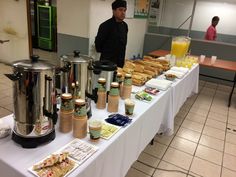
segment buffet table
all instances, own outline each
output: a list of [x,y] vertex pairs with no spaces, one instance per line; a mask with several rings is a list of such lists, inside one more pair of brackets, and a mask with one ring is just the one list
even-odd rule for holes
[[[217,77],[201,74],[200,75],[207,77],[223,80],[231,82],[233,82],[233,85],[229,96],[228,103],[228,107],[230,107],[231,103],[231,101],[235,86],[236,86],[236,63],[235,61],[231,61],[219,59],[216,60],[214,64],[211,64],[211,58],[206,57],[203,62],[201,62],[199,61],[200,66],[202,66],[212,68],[223,69],[221,70],[231,71],[235,73],[234,75],[234,79],[232,80],[224,79]],[[156,50],[149,53],[149,55],[153,57],[161,57],[170,54],[170,51],[164,50]]]
[[[198,85],[199,65],[195,65],[181,80],[176,80],[168,90],[159,92],[156,97],[155,95],[152,101],[148,103],[136,100],[134,115],[131,118],[133,119],[131,124],[124,128],[121,128],[111,139],[107,140],[100,139],[98,142],[91,142],[88,136],[82,140],[86,141],[100,148],[94,153],[91,157],[76,169],[68,176],[93,177],[120,177],[125,176],[129,168],[146,146],[160,129],[161,126],[163,132],[173,132],[174,124],[174,116],[187,98],[193,93],[198,93]],[[33,176],[27,169],[50,154],[55,152],[74,139],[72,133],[64,134],[58,132],[58,127],[56,127],[56,139],[52,142],[34,149],[24,149],[12,141],[10,136],[4,139],[0,139],[0,150],[1,154],[0,159],[0,164],[1,176],[12,177],[29,176]],[[94,104],[92,104],[92,110],[93,114],[92,118],[101,119],[105,118],[110,114],[105,110],[97,110]],[[2,118],[3,121],[13,125],[13,115]],[[120,99],[119,113],[124,114],[124,101]],[[143,90],[144,87],[134,87],[133,92]]]

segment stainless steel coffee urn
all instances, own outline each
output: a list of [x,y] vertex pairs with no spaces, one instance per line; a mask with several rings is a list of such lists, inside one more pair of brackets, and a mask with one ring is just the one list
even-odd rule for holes
[[88,81],[89,81],[87,86],[86,93],[88,96],[96,102],[97,102],[97,83],[99,78],[105,78],[106,80],[106,90],[107,94],[108,94],[110,90],[110,86],[113,81],[115,81],[116,75],[117,65],[107,60],[96,60],[98,61],[93,61],[93,62],[89,64],[88,71]]
[[87,113],[88,117],[91,117],[91,102],[90,98],[87,97],[86,92],[88,86],[91,81],[91,79],[90,75],[88,71],[88,67],[93,60],[92,58],[85,55],[81,55],[79,51],[75,50],[73,55],[65,55],[61,56],[60,61],[61,71],[62,69],[60,84],[62,93],[73,93],[72,83],[73,84],[74,82],[74,84],[78,83],[79,89],[80,92],[79,97],[86,100],[87,106]]
[[54,126],[57,120],[56,98],[55,87],[55,67],[52,65],[47,63],[40,60],[38,56],[32,56],[30,60],[24,60],[18,61],[13,64],[13,74],[5,74],[9,79],[13,81],[13,89],[14,111],[14,126],[13,130],[12,139],[17,143],[21,145],[25,148],[34,148],[44,143],[51,141],[55,138],[55,131]]

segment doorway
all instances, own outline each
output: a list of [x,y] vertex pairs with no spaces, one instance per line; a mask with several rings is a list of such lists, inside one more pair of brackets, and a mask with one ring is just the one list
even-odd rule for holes
[[56,4],[56,0],[27,0],[27,9],[29,39],[29,43],[30,55],[39,55],[41,59],[45,59],[54,64],[57,64],[57,25]]

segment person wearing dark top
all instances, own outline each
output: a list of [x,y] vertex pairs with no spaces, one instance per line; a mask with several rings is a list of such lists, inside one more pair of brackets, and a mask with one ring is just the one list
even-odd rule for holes
[[116,0],[112,3],[113,17],[102,23],[99,27],[97,35],[95,39],[95,43],[96,51],[101,53],[100,61],[101,60],[107,60],[111,61],[116,64],[117,64],[118,67],[123,67],[125,58],[126,46],[127,42],[128,24],[124,22],[127,6],[126,1],[122,0]]

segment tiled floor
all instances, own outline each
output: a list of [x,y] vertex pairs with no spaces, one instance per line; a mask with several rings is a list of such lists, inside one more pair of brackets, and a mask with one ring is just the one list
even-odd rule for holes
[[[230,91],[230,87],[202,81],[200,81],[199,94],[193,96],[187,100],[175,118],[175,133],[171,136],[166,136],[156,135],[155,138],[154,145],[148,145],[127,173],[126,177],[193,177],[191,176],[197,177],[201,176],[206,177],[236,177],[236,94],[234,94],[231,107],[227,107],[228,96]],[[12,82],[3,75],[5,73],[11,73],[11,69],[10,67],[0,63],[0,117],[3,117],[12,113]]]
[[231,107],[227,107],[228,96],[231,88],[227,86],[214,84],[209,82],[200,81],[199,94],[193,96],[187,100],[175,118],[175,134],[171,136],[156,135],[155,138],[154,145],[148,145],[127,173],[126,177],[193,177],[236,177],[236,94],[234,94]]
[[13,101],[12,96],[13,98],[12,82],[8,78],[4,76],[4,74],[11,73],[12,73],[11,67],[0,63],[0,118],[5,116],[11,114],[13,109]]

